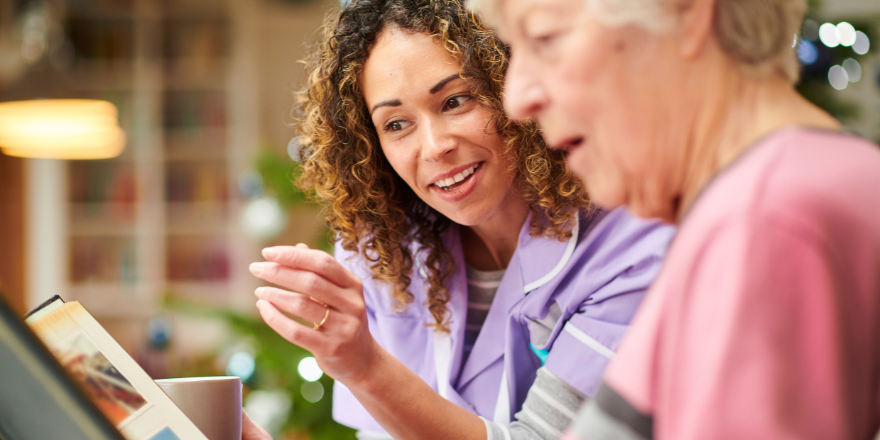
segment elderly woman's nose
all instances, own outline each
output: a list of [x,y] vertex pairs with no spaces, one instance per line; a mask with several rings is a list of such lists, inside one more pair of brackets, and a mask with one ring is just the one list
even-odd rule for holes
[[434,122],[428,122],[424,124],[422,140],[422,156],[424,160],[435,162],[442,161],[447,154],[456,148],[456,142],[453,136],[449,133],[445,124]]
[[506,111],[511,119],[525,119],[533,117],[548,103],[547,97],[540,85],[535,74],[520,57],[512,56],[509,64],[505,81],[503,103]]

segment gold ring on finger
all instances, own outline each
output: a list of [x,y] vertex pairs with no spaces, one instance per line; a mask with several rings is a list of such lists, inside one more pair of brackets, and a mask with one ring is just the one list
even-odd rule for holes
[[316,330],[320,329],[322,325],[326,322],[328,318],[330,313],[330,309],[328,305],[324,305],[325,309],[325,314],[323,318],[319,323],[314,323],[312,327]]

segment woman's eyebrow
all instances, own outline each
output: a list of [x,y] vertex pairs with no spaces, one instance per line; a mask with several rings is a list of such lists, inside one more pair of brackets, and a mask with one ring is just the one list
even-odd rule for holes
[[402,104],[400,100],[396,99],[392,100],[389,100],[378,103],[371,108],[370,113],[372,114],[378,108],[386,106],[392,107],[396,107],[401,105]]
[[444,88],[446,84],[453,80],[460,78],[460,75],[456,73],[445,78],[440,81],[429,90],[430,94],[435,94]]
[[[430,89],[429,92],[431,94],[435,94],[440,91],[450,82],[461,77],[459,74],[453,74],[441,80]],[[389,100],[378,103],[371,108],[370,113],[372,114],[378,108],[387,106],[390,107],[396,107],[402,105],[401,101],[397,99],[392,99],[394,100]]]

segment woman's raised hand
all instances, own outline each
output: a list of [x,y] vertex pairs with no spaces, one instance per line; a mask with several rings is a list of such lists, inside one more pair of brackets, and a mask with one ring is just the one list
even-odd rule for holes
[[[267,261],[252,263],[249,268],[253,275],[285,289],[264,286],[256,289],[257,307],[264,321],[282,337],[312,353],[323,371],[331,377],[346,384],[354,384],[369,373],[371,360],[375,359],[378,346],[369,331],[362,285],[359,279],[326,252],[311,249],[301,244],[296,246],[277,246],[264,249],[262,254]],[[310,327],[288,317],[285,313],[299,317],[314,324]]]

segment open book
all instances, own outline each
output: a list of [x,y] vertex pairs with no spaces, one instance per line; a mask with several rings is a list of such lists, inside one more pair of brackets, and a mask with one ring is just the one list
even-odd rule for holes
[[59,297],[55,297],[30,315],[26,321],[43,342],[96,405],[128,440],[208,440],[201,432],[183,413],[152,379],[78,302],[63,302]]

